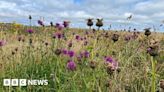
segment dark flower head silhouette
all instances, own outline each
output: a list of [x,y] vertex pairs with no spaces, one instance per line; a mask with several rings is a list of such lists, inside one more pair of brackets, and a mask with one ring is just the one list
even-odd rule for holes
[[103,19],[97,19],[96,25],[98,28],[99,31],[100,27],[104,26],[103,25],[103,21],[102,23]]
[[63,25],[59,24],[61,23],[56,23],[55,28],[59,29],[57,30],[62,30],[64,28]]
[[114,42],[118,41],[119,37],[119,35],[117,34],[113,34],[112,39]]
[[51,28],[52,27],[54,26],[52,20],[50,23]]
[[29,17],[30,21],[32,18],[32,16],[30,14]]
[[43,21],[39,20],[38,19],[38,24],[42,26],[44,26],[44,25]]
[[54,33],[52,37],[55,39],[56,38],[60,39],[64,37],[62,33],[61,32],[57,32],[55,33]]
[[88,19],[87,20],[87,26],[89,26],[90,30],[92,25],[93,27],[93,21],[92,20],[94,19],[90,18]]
[[71,22],[67,21],[63,21],[63,25],[66,29],[67,28],[69,27],[69,23]]
[[148,28],[144,29],[145,31],[145,35],[147,36],[151,35],[151,31],[149,30],[152,28]]

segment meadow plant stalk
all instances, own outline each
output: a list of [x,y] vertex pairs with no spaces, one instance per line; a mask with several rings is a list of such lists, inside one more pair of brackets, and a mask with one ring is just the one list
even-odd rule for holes
[[156,68],[155,70],[156,61],[152,59],[154,58],[152,56],[151,58],[152,70],[152,74],[151,87],[151,92],[155,92],[156,90]]
[[30,20],[30,30],[31,28],[31,18]]
[[[92,55],[91,59],[93,60],[94,56],[94,49],[92,49]],[[96,38],[94,42],[93,48],[95,48],[97,42]]]
[[[97,41],[97,39],[94,40],[94,45],[93,46],[91,59],[93,60],[94,56],[94,49],[96,45]],[[96,38],[98,34],[99,33],[97,33]]]

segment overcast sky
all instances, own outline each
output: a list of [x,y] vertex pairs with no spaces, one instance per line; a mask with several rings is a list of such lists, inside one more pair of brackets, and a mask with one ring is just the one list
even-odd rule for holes
[[[146,27],[150,27],[154,26],[161,31],[164,31],[164,27],[163,27],[158,26],[161,24],[164,19],[164,0],[0,0],[0,22],[9,22],[16,21],[20,23],[28,24],[28,15],[32,15],[33,19],[33,25],[37,23],[36,20],[40,19],[40,16],[44,16],[45,20],[45,24],[46,22],[47,24],[51,21],[56,22],[60,22],[64,20],[70,20],[71,22],[71,26],[74,27],[86,27],[85,20],[86,19],[90,17],[91,18],[104,18],[104,28],[108,28],[110,24],[112,24],[114,28],[122,28],[130,26],[142,29],[142,28]],[[132,20],[128,21],[127,22],[126,18],[131,15],[132,13],[133,17]]]

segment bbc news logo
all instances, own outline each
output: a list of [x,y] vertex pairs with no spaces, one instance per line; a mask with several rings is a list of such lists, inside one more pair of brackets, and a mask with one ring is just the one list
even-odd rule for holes
[[3,86],[24,86],[35,85],[33,86],[38,85],[48,85],[48,80],[34,80],[20,79],[3,79]]

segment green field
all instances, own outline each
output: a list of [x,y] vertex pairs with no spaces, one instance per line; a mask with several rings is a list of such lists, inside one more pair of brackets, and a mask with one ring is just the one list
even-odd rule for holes
[[[8,30],[3,31],[1,28],[0,35],[0,39],[1,43],[0,48],[0,92],[154,92],[160,89],[160,81],[164,79],[164,34],[160,33],[152,32],[150,36],[146,36],[144,32],[135,32],[115,31],[105,30],[107,31],[99,30],[94,31],[87,29],[65,29],[59,30],[55,28],[47,27],[32,27],[33,33],[25,32],[30,28],[24,28],[20,26],[18,28],[13,27]],[[13,79],[39,79],[37,80],[48,79],[48,85],[33,86],[19,87],[7,87],[3,86],[3,80],[8,78]],[[71,60],[73,64],[69,64]]]

